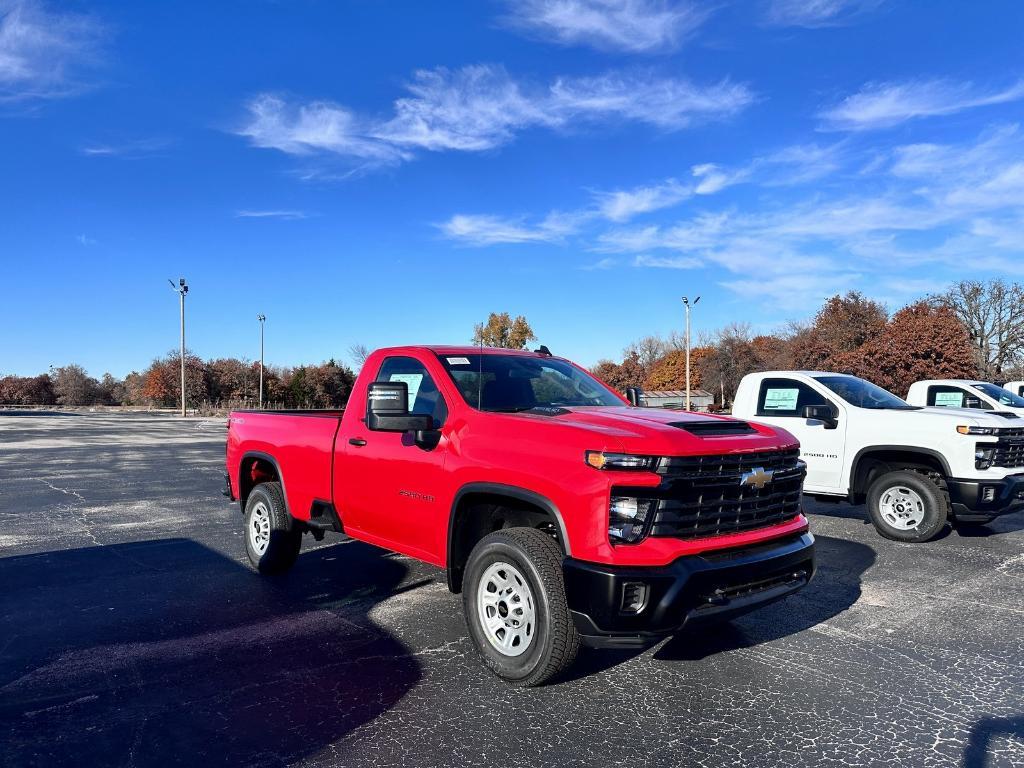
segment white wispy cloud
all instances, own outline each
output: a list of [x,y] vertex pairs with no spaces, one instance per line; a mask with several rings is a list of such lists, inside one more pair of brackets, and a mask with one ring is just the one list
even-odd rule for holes
[[699,86],[685,79],[654,76],[650,71],[615,72],[595,77],[561,78],[551,86],[549,104],[554,113],[563,116],[563,120],[576,117],[591,119],[609,117],[640,122],[671,130],[681,129],[695,122],[731,117],[753,103],[757,97],[746,85],[725,80],[709,86]]
[[1024,78],[1002,89],[983,89],[970,82],[960,82],[938,79],[898,82],[870,83],[832,107],[820,112],[824,129],[856,131],[886,128],[917,118],[947,115],[975,108],[1012,102],[1024,98]]
[[675,269],[691,269],[698,268],[704,265],[700,259],[688,256],[659,256],[647,254],[639,254],[634,259],[633,266],[642,267],[649,267]]
[[517,219],[485,214],[456,214],[446,221],[435,226],[447,237],[469,245],[484,246],[500,244],[517,243],[558,242],[577,230],[574,222],[554,213],[536,224],[530,225],[523,218]]
[[673,206],[693,195],[693,186],[684,186],[674,179],[668,179],[656,185],[636,187],[628,190],[595,193],[596,204],[602,216],[612,221],[619,222],[625,221],[637,215]]
[[513,0],[509,5],[509,12],[505,19],[509,24],[555,42],[567,45],[588,45],[599,49],[643,53],[674,50],[693,34],[707,19],[709,10],[687,2],[660,0]]
[[55,98],[76,93],[87,85],[83,77],[86,70],[96,62],[106,29],[90,16],[54,10],[35,0],[0,0],[0,101]]
[[92,246],[97,244],[97,240],[84,234],[78,234],[75,239],[81,245],[87,247]]
[[80,153],[88,157],[115,157],[127,159],[135,159],[154,155],[169,147],[174,143],[172,139],[160,137],[136,139],[106,142],[94,142],[84,145],[79,149]]
[[276,209],[266,210],[252,210],[246,209],[236,211],[235,218],[276,219],[287,220],[294,220],[305,219],[310,216],[307,212],[300,210]]
[[770,0],[766,12],[766,20],[769,24],[777,26],[796,26],[812,28],[834,26],[848,23],[867,11],[871,10],[881,4],[882,0]]
[[694,122],[731,117],[756,99],[745,85],[726,81],[702,87],[681,78],[659,77],[647,71],[615,72],[593,77],[557,79],[547,87],[518,83],[499,65],[474,65],[455,70],[443,68],[418,71],[408,86],[409,95],[394,101],[392,116],[382,119],[360,115],[343,106],[325,101],[295,103],[273,94],[262,94],[249,101],[247,121],[235,131],[259,147],[273,148],[292,155],[331,154],[370,163],[396,163],[413,158],[415,151],[483,151],[510,143],[518,133],[529,128],[567,129],[571,124],[612,120],[641,122],[666,130],[679,130]]

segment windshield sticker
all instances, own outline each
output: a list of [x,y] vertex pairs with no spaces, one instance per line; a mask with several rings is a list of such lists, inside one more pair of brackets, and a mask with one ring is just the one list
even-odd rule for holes
[[767,411],[796,411],[799,390],[796,388],[767,388],[763,409]]
[[963,406],[963,401],[964,393],[961,391],[949,392],[935,392],[934,405],[938,407],[954,407],[958,408]]
[[470,363],[469,359],[465,357],[450,357],[446,358],[448,365],[469,365]]
[[395,373],[390,375],[390,382],[406,382],[408,389],[408,404],[407,409],[411,412],[413,411],[414,403],[423,378],[423,373]]

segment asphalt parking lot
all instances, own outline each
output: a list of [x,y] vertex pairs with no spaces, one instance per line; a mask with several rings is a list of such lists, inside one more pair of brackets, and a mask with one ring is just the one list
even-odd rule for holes
[[511,690],[483,669],[465,633],[459,598],[447,592],[442,571],[336,536],[316,545],[307,538],[297,566],[283,578],[261,578],[246,566],[239,510],[221,497],[224,422],[137,414],[24,414],[0,415],[0,762],[3,766],[214,764],[344,766],[535,765],[584,766],[1023,766],[1024,756],[1024,514],[1009,515],[970,537],[957,531],[927,545],[902,545],[879,538],[856,508],[807,503],[819,547],[820,571],[806,591],[708,634],[680,636],[644,653],[590,652],[566,681],[535,690]]

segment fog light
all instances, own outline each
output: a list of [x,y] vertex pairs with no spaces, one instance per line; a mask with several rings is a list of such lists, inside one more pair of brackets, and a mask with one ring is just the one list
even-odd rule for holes
[[644,583],[640,582],[627,582],[623,584],[621,604],[620,609],[622,613],[627,613],[636,614],[641,612],[646,606],[648,600],[649,590],[648,586]]
[[996,488],[991,486],[983,487],[981,495],[982,497],[982,501],[987,503],[995,501],[996,492]]

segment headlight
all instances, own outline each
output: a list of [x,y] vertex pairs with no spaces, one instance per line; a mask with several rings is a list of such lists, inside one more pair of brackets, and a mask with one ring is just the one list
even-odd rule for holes
[[642,499],[634,497],[612,496],[610,500],[609,511],[609,537],[612,542],[625,543],[635,543],[643,538],[646,524],[655,503],[654,499]]
[[998,432],[998,427],[988,427],[974,426],[958,425],[956,428],[957,432],[963,435],[992,435]]
[[595,451],[586,451],[585,456],[585,462],[590,466],[596,469],[650,471],[654,469],[657,461],[655,457]]

